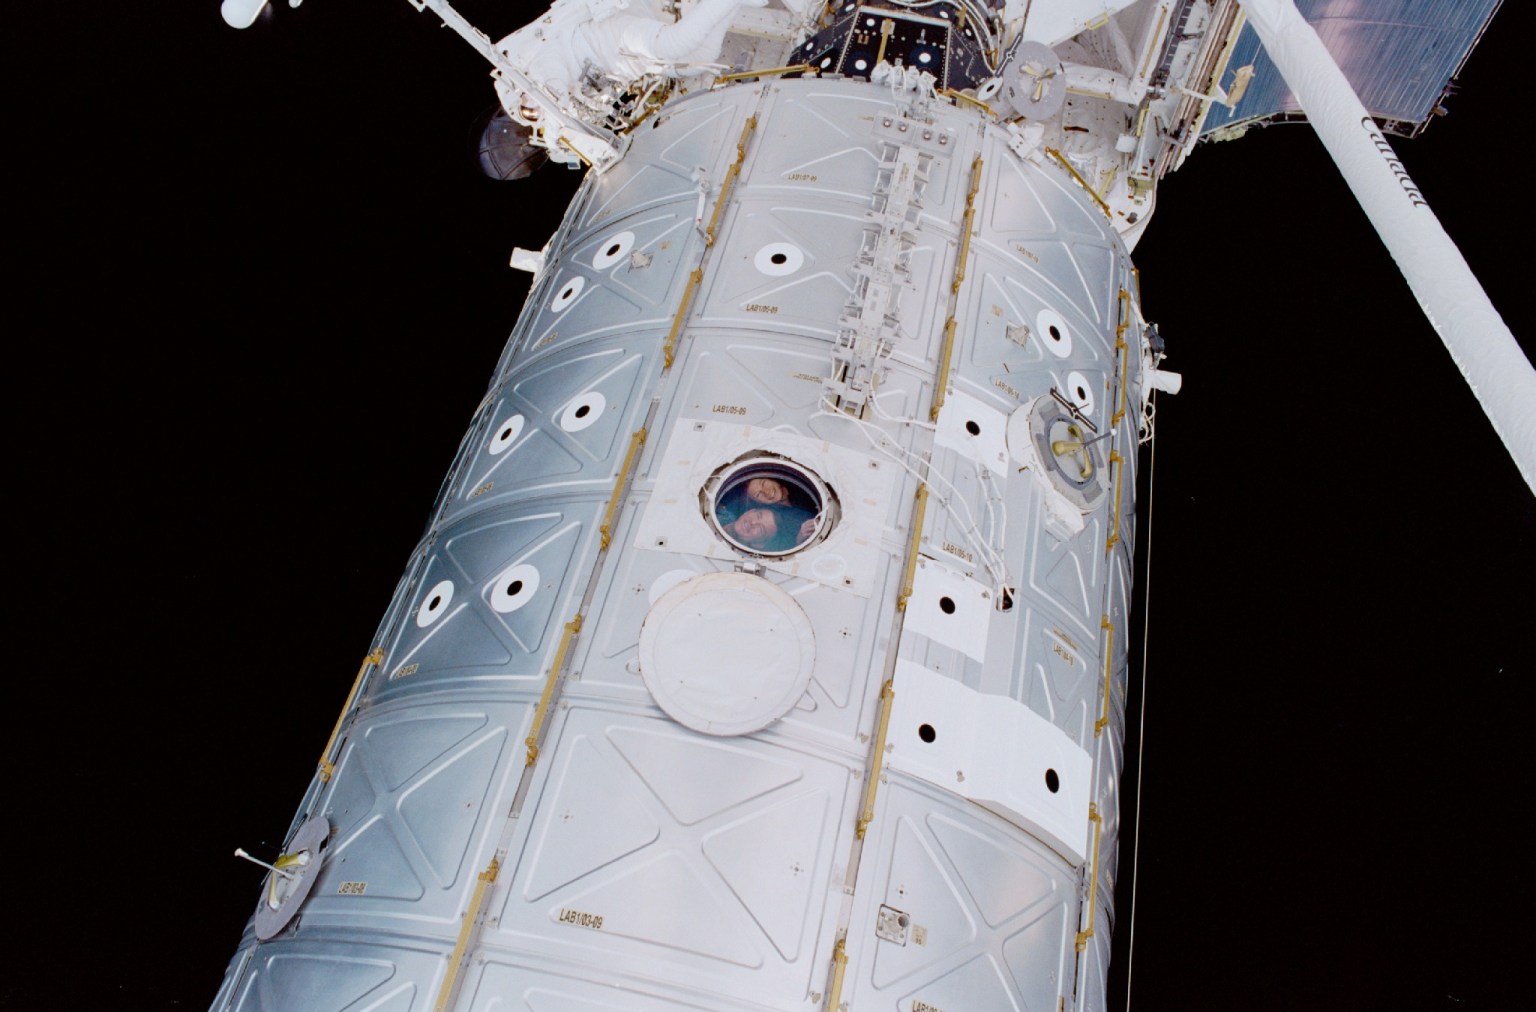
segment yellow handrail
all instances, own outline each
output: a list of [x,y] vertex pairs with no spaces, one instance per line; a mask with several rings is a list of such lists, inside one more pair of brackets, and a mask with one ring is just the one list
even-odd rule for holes
[[[951,287],[951,308],[966,276],[968,257],[975,212],[975,198],[979,190],[983,161],[979,155],[974,158],[971,169],[954,276]],[[941,347],[938,376],[930,411],[930,420],[936,420],[945,402],[957,322],[952,310],[945,324],[944,340]]]
[[622,491],[635,462],[637,452],[646,440],[647,430],[643,427],[633,433],[600,527],[600,548],[605,551],[611,544],[612,525],[618,508]]
[[748,141],[757,124],[757,118],[753,116],[747,119],[737,145],[737,154],[722,183],[709,226],[706,230],[706,249],[714,244],[716,236],[716,228],[727,201],[728,194],[739,174],[744,161]]
[[881,708],[869,771],[869,776],[862,812],[856,826],[856,837],[862,840],[869,825],[873,821],[875,801],[886,743],[894,695],[892,680],[887,679],[883,685],[880,696]]
[[670,369],[674,360],[674,352],[676,341],[691,305],[692,298],[698,286],[702,282],[703,271],[701,266],[691,272],[667,338],[663,347],[663,369]]
[[840,1003],[840,997],[848,959],[846,952],[846,937],[841,937],[836,943],[833,953],[833,975],[826,1008],[831,1012],[838,1012]]
[[744,71],[721,75],[714,80],[716,84],[761,77],[772,76],[780,76],[791,73],[817,73],[816,69],[807,63],[772,68]]
[[970,104],[993,116],[997,115],[995,111],[984,101],[951,88],[944,88],[937,93],[941,96]]
[[580,631],[583,619],[578,613],[571,622],[566,623],[532,722],[529,735],[525,741],[527,749],[526,766],[533,765],[539,754],[539,738],[552,699],[555,686],[564,663],[566,653],[575,635]]
[[1107,615],[1101,617],[1101,628],[1106,630],[1106,638],[1104,650],[1104,677],[1103,694],[1104,698],[1102,715],[1096,722],[1094,728],[1095,736],[1098,736],[1109,722],[1110,716],[1110,699],[1113,650],[1114,627]]
[[1094,838],[1092,868],[1088,885],[1089,895],[1089,910],[1087,927],[1077,933],[1075,943],[1076,952],[1080,953],[1085,950],[1088,939],[1094,935],[1094,928],[1096,908],[1097,885],[1100,855],[1100,842],[1102,831],[1102,819],[1095,804],[1090,803],[1089,817],[1094,825]]
[[919,542],[925,517],[928,488],[926,484],[921,484],[916,492],[916,506],[913,514],[912,527],[902,588],[897,604],[898,611],[904,611],[912,593],[919,550]]
[[463,918],[455,946],[450,956],[448,969],[434,1006],[434,1012],[444,1012],[452,1001],[458,985],[458,978],[475,924],[485,900],[488,888],[494,883],[499,873],[499,860],[493,857],[489,865],[479,876],[468,907]]
[[950,371],[954,337],[957,324],[955,319],[952,315],[946,322],[943,341],[941,345],[939,372],[936,381],[936,385],[930,412],[930,420],[936,420],[946,400],[947,385]]
[[1070,163],[1061,152],[1056,149],[1047,147],[1045,151],[1057,161],[1096,203],[1107,217],[1113,218],[1110,208]]
[[347,715],[353,704],[362,684],[368,668],[381,662],[383,658],[383,650],[380,646],[366,656],[361,664],[351,689],[319,760],[319,769],[321,780],[328,782],[336,769],[331,761],[332,750],[336,743]]

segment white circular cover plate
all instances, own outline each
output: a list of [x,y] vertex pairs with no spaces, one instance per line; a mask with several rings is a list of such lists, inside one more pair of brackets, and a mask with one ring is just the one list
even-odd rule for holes
[[604,412],[606,405],[606,399],[600,391],[587,391],[571,401],[564,407],[559,416],[559,423],[562,429],[568,432],[582,431],[596,422]]
[[1084,415],[1092,416],[1094,409],[1093,386],[1083,373],[1077,371],[1073,371],[1068,374],[1067,381],[1067,394],[1078,406]]
[[551,301],[549,308],[552,312],[561,312],[571,304],[584,288],[585,280],[582,276],[578,275],[569,279],[566,283],[556,294]]
[[1037,325],[1038,331],[1046,347],[1058,358],[1064,358],[1072,353],[1072,337],[1065,320],[1058,314],[1049,309],[1042,309],[1037,316]]
[[807,689],[814,664],[814,635],[808,616],[791,595],[761,577],[735,572],[706,574],[682,582],[661,596],[646,616],[640,633],[639,652],[642,678],[655,701],[669,716],[695,731],[720,736],[747,734],[764,728],[790,710]]
[[767,245],[758,250],[754,257],[754,265],[761,273],[771,276],[786,276],[800,269],[804,262],[804,253],[797,247],[787,242],[775,242]]
[[496,578],[490,597],[490,602],[494,610],[500,613],[509,613],[517,611],[530,601],[539,588],[540,575],[537,568],[529,564],[520,564],[512,567]]
[[443,580],[430,589],[423,597],[417,613],[416,620],[418,626],[424,628],[432,624],[445,613],[454,596],[454,586],[451,580]]
[[596,269],[602,270],[612,266],[625,258],[635,243],[635,234],[631,231],[623,231],[610,237],[604,241],[592,260],[592,266]]
[[491,455],[498,455],[505,450],[516,440],[523,430],[525,419],[522,414],[515,414],[503,421],[489,442],[488,449]]

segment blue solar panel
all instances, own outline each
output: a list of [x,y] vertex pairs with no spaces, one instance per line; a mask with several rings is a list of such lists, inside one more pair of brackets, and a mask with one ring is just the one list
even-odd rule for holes
[[[1433,114],[1450,83],[1500,5],[1501,0],[1295,0],[1298,9],[1314,27],[1368,110],[1392,132],[1410,136],[1418,132]],[[1234,110],[1213,103],[1202,127],[1202,136],[1235,125],[1301,117],[1301,109],[1279,73],[1264,52],[1251,26],[1244,26],[1221,82],[1229,88],[1237,68],[1253,64],[1254,77]]]

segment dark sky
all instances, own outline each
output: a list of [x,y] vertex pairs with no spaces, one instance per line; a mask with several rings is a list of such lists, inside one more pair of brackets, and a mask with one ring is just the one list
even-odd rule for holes
[[[230,853],[279,845],[526,292],[526,277],[505,267],[512,246],[540,247],[555,227],[578,176],[552,167],[526,185],[481,179],[467,156],[470,122],[493,101],[484,65],[462,42],[401,0],[313,0],[240,34],[223,26],[215,0],[168,10],[118,3],[8,17],[13,60],[11,398],[21,465],[11,507],[24,578],[14,590],[11,764],[21,785],[7,835],[10,958],[0,1008],[206,1008],[256,900],[262,874]],[[1132,959],[1129,889],[1119,895],[1113,1008],[1121,1007],[1130,964],[1133,1009],[1506,1009],[1527,991],[1524,931],[1532,879],[1519,828],[1530,791],[1536,503],[1309,129],[1293,125],[1200,149],[1162,187],[1158,212],[1137,252],[1146,315],[1158,323],[1186,389],[1159,404],[1156,466],[1144,466],[1138,570],[1151,558],[1142,803]],[[1530,353],[1528,242],[1512,112],[1522,51],[1507,9],[1470,60],[1446,117],[1397,150]],[[461,7],[494,36],[517,26],[527,9],[481,1]]]

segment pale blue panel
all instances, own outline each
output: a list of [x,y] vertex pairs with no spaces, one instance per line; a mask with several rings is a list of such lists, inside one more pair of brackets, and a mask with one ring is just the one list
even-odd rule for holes
[[[1297,7],[1317,31],[1368,110],[1392,132],[1410,137],[1423,127],[1498,8],[1501,0],[1297,0]],[[1234,111],[1214,104],[1202,128],[1202,135],[1235,124],[1304,117],[1299,105],[1261,46],[1251,26],[1244,27],[1221,83],[1229,88],[1236,69],[1253,63],[1256,74]]]

